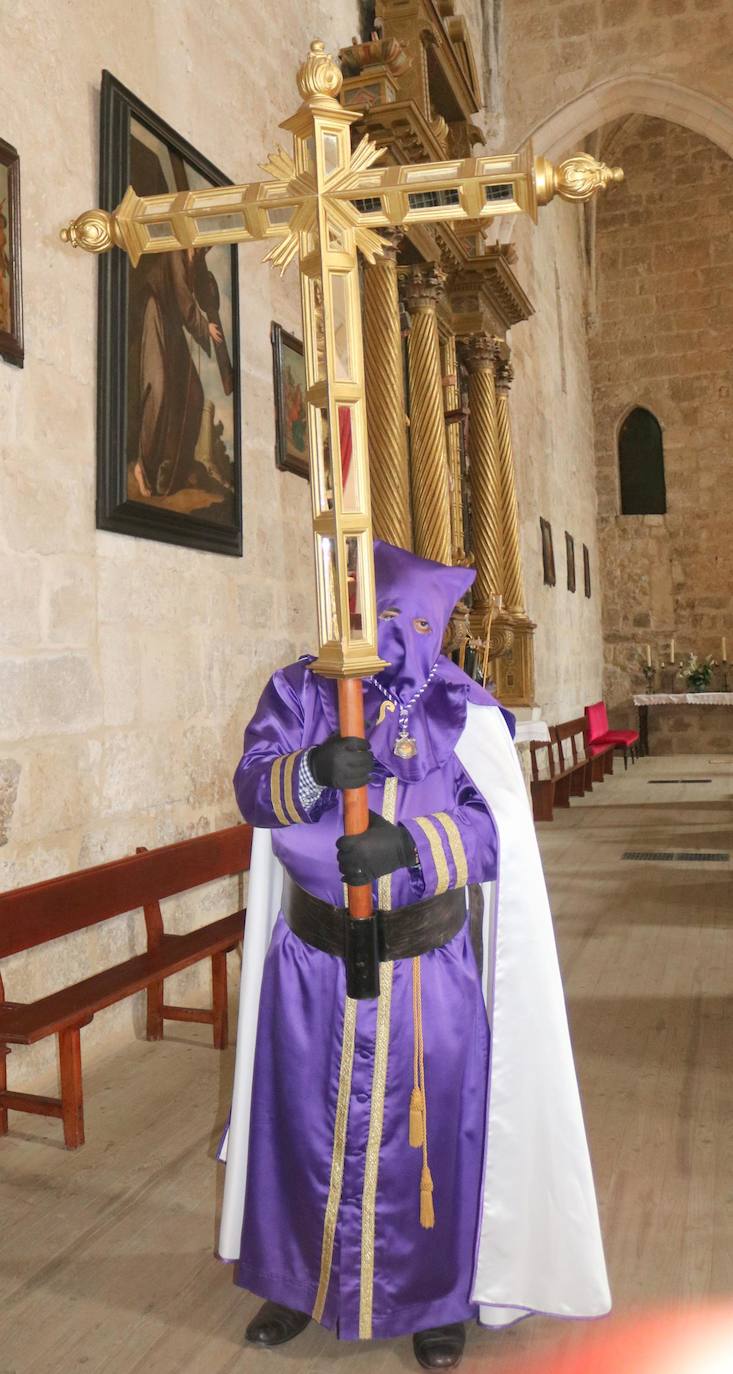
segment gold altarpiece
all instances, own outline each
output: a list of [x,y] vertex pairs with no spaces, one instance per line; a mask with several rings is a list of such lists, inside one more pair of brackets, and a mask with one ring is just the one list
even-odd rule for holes
[[[485,205],[479,217],[453,221],[408,223],[390,237],[388,253],[364,271],[365,362],[374,531],[380,537],[446,562],[474,561],[478,573],[466,629],[492,671],[500,699],[510,706],[534,704],[534,627],[525,606],[508,396],[512,377],[507,331],[533,314],[533,306],[512,270],[514,249],[485,241],[491,217]],[[386,165],[422,164],[469,157],[484,136],[473,120],[480,106],[480,86],[465,19],[454,13],[454,0],[377,0],[377,31],[369,42],[354,43],[339,53],[345,74],[341,102],[361,116],[351,136],[366,135],[383,150]],[[592,165],[584,156],[569,160],[554,187],[567,199],[584,199],[621,173]],[[399,311],[409,320],[406,386]],[[498,186],[494,190],[496,213],[503,213]],[[470,508],[470,538],[465,519]],[[467,467],[470,491],[464,491]]]

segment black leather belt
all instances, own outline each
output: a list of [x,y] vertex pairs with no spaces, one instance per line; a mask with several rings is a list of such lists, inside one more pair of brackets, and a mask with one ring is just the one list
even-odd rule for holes
[[[380,962],[416,957],[448,943],[462,928],[467,918],[466,889],[461,887],[388,912],[376,911],[378,956]],[[290,929],[304,942],[326,953],[345,958],[347,953],[347,925],[350,921],[348,910],[317,898],[302,888],[285,872],[282,903],[283,916]]]

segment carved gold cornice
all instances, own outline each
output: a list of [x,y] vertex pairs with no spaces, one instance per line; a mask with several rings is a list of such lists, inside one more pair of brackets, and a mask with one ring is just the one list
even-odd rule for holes
[[443,160],[446,156],[445,142],[441,140],[441,125],[436,126],[424,116],[415,101],[404,99],[374,106],[366,112],[359,125],[357,137],[361,138],[365,132],[378,146],[389,148],[395,163],[414,163]]
[[454,103],[456,118],[469,119],[480,107],[480,87],[465,20],[454,12],[454,0],[377,0],[376,15],[384,24],[385,32],[397,38],[413,58],[412,70],[401,83],[401,89],[415,99],[427,116],[430,110],[430,82],[437,77]]
[[535,312],[532,303],[508,263],[506,253],[501,246],[492,246],[483,253],[469,259],[461,269],[451,276],[449,286],[454,314],[457,318],[457,331],[462,334],[472,333],[480,325],[480,317],[486,307],[495,315],[499,324],[505,329],[529,318]]

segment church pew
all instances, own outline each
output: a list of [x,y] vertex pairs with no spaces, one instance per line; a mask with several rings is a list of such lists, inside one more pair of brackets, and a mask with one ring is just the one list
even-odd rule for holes
[[[530,741],[531,776],[530,785],[533,813],[534,821],[552,821],[555,792],[555,768],[552,741]],[[540,762],[540,757],[544,752],[548,756],[544,765]]]
[[[141,908],[147,933],[145,951],[33,1002],[7,1002],[0,977],[0,1135],[7,1134],[9,1110],[61,1118],[67,1149],[84,1144],[83,1098],[80,1032],[100,1010],[145,989],[147,996],[147,1039],[162,1039],[165,1019],[211,1024],[214,1047],[224,1050],[228,1041],[228,1017],[226,956],[242,939],[245,911],[239,910],[181,935],[165,932],[160,901],[224,877],[237,875],[249,869],[252,835],[250,826],[239,825],[153,850],[139,849],[135,855],[0,894],[0,958],[26,951]],[[61,1093],[59,1098],[9,1091],[7,1083],[7,1058],[12,1044],[31,1045],[53,1034],[58,1037]],[[212,1005],[210,1009],[175,1006],[164,1002],[164,979],[208,957],[212,965]]]
[[[591,791],[593,786],[592,769],[592,761],[587,755],[585,744],[585,721],[584,716],[552,726],[550,733],[558,753],[558,771],[563,770],[568,779],[568,796],[583,796],[586,791]],[[578,747],[578,740],[583,747]]]

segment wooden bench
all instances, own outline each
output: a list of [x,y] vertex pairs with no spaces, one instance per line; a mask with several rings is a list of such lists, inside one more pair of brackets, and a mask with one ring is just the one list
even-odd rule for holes
[[[567,722],[560,723],[550,728],[551,738],[557,754],[557,767],[555,797],[555,804],[569,808],[571,796],[582,797],[586,791],[592,790],[592,761],[586,757],[585,746],[585,719],[581,717]],[[583,751],[579,751],[577,743],[579,737],[583,743]],[[570,750],[565,749],[566,744],[570,744]]]
[[[534,821],[551,821],[553,817],[553,808],[555,789],[555,768],[553,744],[551,739],[547,741],[530,741],[531,772],[530,787],[532,802]],[[540,757],[545,752],[547,756],[545,764],[540,765]]]
[[[581,797],[593,787],[595,760],[588,757],[585,732],[585,718],[579,718],[550,727],[550,741],[531,741],[531,792],[534,821],[552,821],[554,806],[569,807],[571,796]],[[547,755],[545,763],[539,763],[543,752]],[[583,749],[579,749],[579,740],[583,740]]]
[[[147,1039],[162,1039],[165,1019],[212,1024],[214,1046],[222,1050],[227,1045],[228,1023],[226,956],[242,938],[245,913],[242,909],[184,934],[165,933],[159,901],[224,877],[239,874],[249,869],[252,835],[250,826],[240,825],[153,850],[138,849],[136,855],[0,894],[0,958],[19,953],[141,908],[144,913],[147,941],[146,951],[34,1002],[7,1002],[0,978],[0,1136],[8,1132],[8,1110],[62,1118],[66,1147],[75,1149],[84,1143],[80,1030],[101,1010],[142,990],[147,990]],[[50,1035],[58,1035],[61,1094],[60,1099],[10,1091],[7,1087],[7,1058],[10,1044],[31,1045]],[[212,1009],[168,1005],[164,1000],[164,979],[205,958],[212,958]]]

